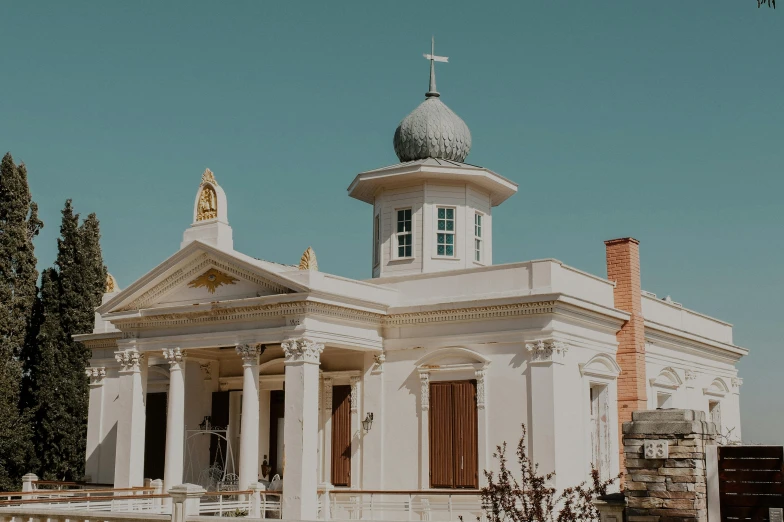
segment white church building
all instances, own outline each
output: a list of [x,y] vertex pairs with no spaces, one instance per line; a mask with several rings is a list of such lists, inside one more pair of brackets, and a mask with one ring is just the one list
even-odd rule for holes
[[267,261],[234,250],[226,195],[211,171],[206,169],[196,192],[192,222],[176,252],[123,290],[110,275],[93,331],[76,337],[92,350],[86,473],[93,482],[114,484],[116,488],[141,486],[146,478],[163,480],[165,490],[185,482],[247,489],[251,484],[282,476],[283,518],[311,520],[318,517],[318,495],[321,490],[384,491],[478,490],[486,482],[482,470],[495,468],[492,454],[499,443],[517,444],[525,423],[530,454],[543,472],[556,471],[556,487],[571,486],[587,478],[592,464],[607,478],[623,468],[618,426],[636,410],[674,407],[705,410],[730,438],[740,438],[738,360],[749,352],[733,344],[732,326],[640,289],[639,243],[631,237],[606,241],[607,274],[588,274],[552,258],[493,265],[493,209],[516,194],[517,184],[490,169],[465,163],[472,139],[467,125],[440,100],[431,59],[430,88],[424,101],[399,124],[393,140],[400,163],[355,175],[347,195],[367,203],[372,279],[356,280],[320,272],[312,248],[291,265]]

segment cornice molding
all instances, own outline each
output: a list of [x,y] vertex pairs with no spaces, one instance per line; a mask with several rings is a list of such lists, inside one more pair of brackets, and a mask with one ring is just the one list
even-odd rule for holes
[[470,321],[474,320],[493,319],[555,312],[555,301],[540,301],[542,302],[518,303],[464,308],[448,310],[438,310],[396,314],[392,314],[386,317],[383,322],[384,326],[404,326],[442,322]]
[[85,347],[92,350],[97,349],[105,349],[109,348],[117,350],[117,340],[121,338],[122,334],[119,332],[117,332],[117,336],[110,338],[92,339],[88,339],[80,341]]

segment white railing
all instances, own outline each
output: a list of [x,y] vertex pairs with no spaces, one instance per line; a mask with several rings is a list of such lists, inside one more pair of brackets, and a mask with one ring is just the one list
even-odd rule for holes
[[484,512],[482,508],[481,495],[478,491],[423,491],[419,490],[403,491],[323,490],[321,494],[321,518],[328,520],[393,520],[424,521],[456,521],[461,518],[466,521],[484,520]]

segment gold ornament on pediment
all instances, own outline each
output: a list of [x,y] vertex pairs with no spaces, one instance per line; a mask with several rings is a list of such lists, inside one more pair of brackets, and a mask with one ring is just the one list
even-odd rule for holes
[[117,282],[115,278],[109,273],[107,273],[105,288],[105,293],[111,293],[119,291],[119,287]]
[[189,287],[194,288],[206,287],[210,294],[214,294],[217,288],[223,285],[231,285],[236,283],[238,279],[212,268],[207,271],[188,283]]
[[199,221],[217,218],[217,195],[215,190],[210,184],[203,184],[200,190],[196,220]]
[[309,246],[302,255],[299,266],[299,270],[307,270],[318,271],[318,265],[316,255],[314,250]]

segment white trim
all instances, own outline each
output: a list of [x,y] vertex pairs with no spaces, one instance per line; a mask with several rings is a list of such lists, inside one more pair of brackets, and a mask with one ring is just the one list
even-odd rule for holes
[[725,397],[728,392],[729,392],[729,388],[723,379],[717,377],[712,381],[710,386],[702,389],[705,396],[706,395],[721,398]]
[[649,381],[652,388],[658,388],[672,390],[677,390],[683,385],[683,381],[678,374],[676,370],[671,367],[664,367],[655,378],[651,378]]

